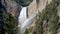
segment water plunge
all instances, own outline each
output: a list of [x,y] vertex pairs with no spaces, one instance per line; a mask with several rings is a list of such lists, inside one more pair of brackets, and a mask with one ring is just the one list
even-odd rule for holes
[[24,19],[26,19],[26,13],[27,7],[23,7],[21,11],[18,19],[19,19],[19,25],[22,24]]
[[32,23],[37,14],[32,15],[30,18],[27,18],[26,13],[27,15],[27,7],[23,7],[21,11],[18,19],[19,19],[19,22],[18,27],[20,27],[20,34],[23,34],[24,30],[28,27],[28,25]]

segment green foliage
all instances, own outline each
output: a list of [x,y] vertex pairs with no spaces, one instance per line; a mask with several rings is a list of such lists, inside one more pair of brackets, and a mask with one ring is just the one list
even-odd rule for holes
[[52,2],[46,6],[45,10],[47,15],[47,19],[48,18],[50,23],[49,23],[48,27],[49,25],[49,30],[51,33],[52,34],[57,34],[57,29],[59,17],[57,15],[57,11],[58,9],[57,8],[59,4],[57,1],[58,0],[52,0]]
[[37,16],[36,21],[35,25],[36,24],[35,28],[35,32],[32,33],[34,34],[43,34],[44,30],[43,29],[43,20],[44,18],[42,14],[41,13]]
[[[46,21],[47,25],[46,24],[46,29],[48,25],[49,28],[49,32],[50,30],[51,34],[57,34],[57,29],[59,17],[57,15],[57,8],[59,4],[57,1],[58,0],[52,0],[52,2],[51,3],[46,5],[46,7],[42,12],[41,14],[40,12],[36,19],[36,25],[35,29],[36,31],[32,33],[37,34],[43,34],[44,32],[44,30],[43,27],[44,29],[43,24],[44,22],[42,21]],[[49,23],[50,24],[48,24],[48,23]]]
[[29,32],[27,28],[24,33],[24,34],[28,34]]
[[[27,30],[25,31],[25,34],[29,34],[29,31],[31,31],[32,32],[32,34],[43,34],[44,33],[44,34],[48,34],[43,32],[45,32],[44,28],[46,28],[46,32],[48,31],[48,32],[51,32],[51,34],[57,34],[57,27],[58,27],[59,16],[57,16],[57,11],[58,11],[57,7],[58,7],[59,3],[57,2],[57,0],[52,0],[51,3],[46,5],[46,8],[42,11],[42,13],[39,12],[39,15],[37,15],[37,17],[36,17],[36,22],[35,22],[36,26],[34,27],[35,28],[34,31],[32,31],[32,28],[30,30]],[[43,25],[45,20],[46,21],[46,24],[45,25]],[[46,25],[46,24],[48,24]],[[45,26],[45,27],[44,27]],[[49,29],[48,29],[49,28]]]
[[17,21],[18,20],[11,15],[11,14],[5,12],[3,13],[4,17],[3,15],[4,19],[4,23],[3,27],[5,31],[4,30],[5,34],[17,34],[18,33],[18,29],[17,24],[18,26]]

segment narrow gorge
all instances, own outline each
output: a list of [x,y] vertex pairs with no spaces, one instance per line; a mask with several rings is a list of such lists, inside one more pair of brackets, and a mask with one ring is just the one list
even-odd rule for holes
[[[2,29],[1,32],[2,33],[2,30],[3,30],[4,34],[60,34],[60,0],[2,0],[0,1],[0,23],[1,23],[1,20],[4,23],[0,25],[0,27],[2,27],[2,28],[0,28],[0,29]],[[3,13],[1,13],[1,11],[3,11]],[[1,18],[1,14],[3,18]],[[2,20],[3,20],[3,21]]]

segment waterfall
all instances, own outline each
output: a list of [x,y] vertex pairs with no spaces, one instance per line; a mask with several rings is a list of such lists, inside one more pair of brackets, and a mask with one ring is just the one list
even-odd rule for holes
[[[23,24],[25,19],[26,19],[26,13],[27,7],[22,7],[22,9],[18,18],[19,21],[18,26],[19,27],[21,28],[22,24]],[[20,34],[24,33],[23,32],[20,28]]]
[[[19,19],[19,25],[18,25],[20,28],[20,34],[23,34],[24,30],[27,28],[30,23],[32,23],[34,18],[35,18],[36,14],[33,15],[29,18],[26,17],[27,11],[27,7],[23,7],[21,11],[18,19]],[[24,20],[25,18],[25,22]]]
[[26,13],[27,7],[22,7],[22,10],[21,10],[18,20],[19,18],[19,25],[21,25],[22,24],[24,19],[26,19]]

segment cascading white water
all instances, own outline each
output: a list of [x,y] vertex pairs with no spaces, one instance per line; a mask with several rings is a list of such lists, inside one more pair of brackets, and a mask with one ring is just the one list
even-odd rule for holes
[[19,23],[17,24],[21,25],[22,24],[24,19],[26,19],[26,13],[27,7],[22,7],[22,9],[20,13],[19,18],[18,17]]
[[[27,7],[23,7],[21,11],[18,19],[19,19],[19,23],[18,27],[20,27],[20,34],[23,34],[24,30],[27,28],[30,23],[32,23],[33,20],[36,15],[36,14],[33,15],[29,18],[26,17]],[[23,20],[26,19],[25,21]]]
[[[22,9],[18,18],[19,21],[18,26],[18,27],[22,28],[21,27],[24,22],[24,19],[26,19],[26,13],[27,7],[22,7]],[[21,28],[20,30],[20,34],[22,34]]]
[[[26,15],[27,7],[23,7],[20,13],[18,20],[19,20],[19,24],[18,27],[22,26],[21,27],[20,30],[20,34],[23,34],[23,31],[27,28],[30,23],[32,23],[33,19],[39,14],[37,13],[28,18],[26,18]],[[40,1],[40,3],[41,1],[40,6],[41,7],[37,8],[40,12],[41,11],[46,7],[46,4],[47,0],[46,1],[42,0]],[[24,20],[25,18],[25,22]],[[49,2],[50,4],[50,1]],[[34,5],[33,4],[33,6],[34,6]],[[37,12],[37,11],[36,10],[36,12]]]

